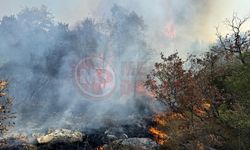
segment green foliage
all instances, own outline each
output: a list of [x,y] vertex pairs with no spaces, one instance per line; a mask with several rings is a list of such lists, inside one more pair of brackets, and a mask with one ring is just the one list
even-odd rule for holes
[[[249,108],[250,104],[250,66],[246,65],[234,64],[228,68],[229,75],[225,76],[224,80],[221,80],[221,84],[225,90],[226,98],[225,103],[219,107],[219,114],[220,114],[219,118],[221,122],[221,125],[225,127],[230,133],[227,137],[227,144],[225,145],[229,149],[245,149],[250,148],[250,135],[249,137],[250,131],[250,112]],[[226,102],[230,99],[234,99],[230,103]]]
[[230,90],[232,92],[236,94],[238,95],[236,96],[240,98],[237,100],[245,105],[249,106],[250,98],[250,66],[246,65],[237,65],[235,66],[234,66],[230,69],[231,73],[231,75],[226,78],[225,83],[226,88]]
[[[228,63],[226,58],[221,65],[219,57],[213,55],[203,58],[205,59],[193,58],[190,60],[191,65],[190,69],[184,70],[182,60],[175,54],[167,58],[162,56],[163,62],[159,63],[156,63],[155,68],[148,77],[146,83],[146,87],[154,93],[156,99],[167,105],[170,110],[156,119],[158,121],[158,125],[156,128],[166,133],[168,138],[162,147],[170,149],[180,149],[184,147],[186,149],[202,149],[205,147],[211,147],[221,149],[246,149],[250,147],[250,116],[249,110],[250,88],[250,66],[245,64],[233,63]],[[181,114],[181,118],[177,116]]]
[[[220,117],[221,121],[225,124],[227,124],[229,127],[234,128],[250,128],[250,116],[239,108],[235,108],[235,110],[229,109],[228,109],[226,105],[222,105],[219,109]],[[240,107],[239,105],[238,107]]]

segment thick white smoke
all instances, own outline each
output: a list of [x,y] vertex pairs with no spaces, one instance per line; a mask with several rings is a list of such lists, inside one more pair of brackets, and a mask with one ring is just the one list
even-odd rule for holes
[[[141,0],[137,1],[120,1],[99,1],[99,7],[93,18],[86,18],[78,23],[70,27],[66,24],[57,22],[53,20],[53,14],[47,11],[46,7],[36,8],[27,8],[13,16],[6,16],[1,19],[0,28],[0,52],[1,58],[0,65],[0,77],[9,79],[10,85],[9,94],[15,97],[14,108],[17,114],[16,128],[20,129],[60,127],[71,127],[83,129],[87,127],[97,128],[104,125],[108,120],[111,121],[117,120],[121,122],[126,122],[137,114],[149,115],[151,110],[147,96],[140,94],[143,90],[142,85],[137,82],[142,81],[147,72],[145,65],[153,57],[166,47],[183,50],[191,47],[190,43],[197,42],[190,37],[199,33],[199,28],[201,18],[205,12],[209,2],[205,0],[200,1],[190,0],[181,3],[173,1],[154,1],[146,2]],[[99,80],[99,76],[106,81],[111,76],[109,80],[115,83],[115,87],[109,94],[95,100],[88,93],[90,88],[94,87],[93,82],[88,82],[93,85],[87,88],[85,83],[79,88],[78,82],[97,80],[103,84],[109,84]],[[95,94],[106,90],[101,88],[100,91],[91,91]],[[201,49],[201,46],[193,46],[193,50]],[[168,5],[169,10],[165,10],[161,5]],[[83,73],[76,72],[77,65],[80,69]],[[102,72],[108,70],[111,75],[108,75]],[[94,58],[87,62],[86,58]],[[120,4],[115,6],[114,2]],[[79,65],[81,61],[85,63]],[[101,72],[101,76],[96,75]],[[97,86],[106,86],[98,84]],[[90,66],[90,70],[86,69]]]
[[[142,18],[136,14],[118,6],[114,5],[112,9],[112,16],[108,19],[104,21],[100,21],[92,19],[85,19],[70,30],[67,24],[57,23],[52,20],[52,16],[44,6],[40,8],[26,8],[15,16],[7,16],[2,18],[0,26],[0,53],[2,58],[0,74],[2,78],[7,78],[10,83],[9,94],[15,97],[14,108],[17,114],[16,125],[16,129],[30,129],[56,127],[66,127],[79,128],[83,129],[87,127],[97,128],[104,125],[106,120],[126,121],[131,115],[138,114],[147,114],[148,111],[145,98],[138,101],[142,95],[136,95],[136,81],[142,79],[142,76],[137,76],[137,72],[133,74],[125,72],[136,72],[141,65],[148,57],[148,48],[144,39],[144,32],[145,26]],[[100,95],[97,101],[95,96],[106,90],[99,87],[99,93],[96,93],[95,85],[100,86],[106,86],[100,84],[110,84],[110,82],[115,86],[107,95]],[[127,85],[128,93],[122,93]],[[112,72],[111,76],[107,76],[106,71]],[[87,90],[89,93],[86,93],[83,89]],[[77,79],[82,78],[83,82]],[[110,81],[106,82],[109,77]],[[79,65],[79,61],[83,63]]]

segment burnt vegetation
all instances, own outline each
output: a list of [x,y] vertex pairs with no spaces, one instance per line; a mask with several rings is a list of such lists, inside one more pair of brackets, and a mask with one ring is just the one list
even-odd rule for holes
[[199,56],[191,55],[188,59],[184,61],[179,57],[177,53],[166,57],[161,53],[162,62],[155,63],[155,67],[147,77],[145,84],[148,89],[153,92],[154,98],[166,106],[166,112],[156,114],[154,119],[157,125],[152,127],[151,131],[155,138],[163,149],[243,149],[245,150],[250,148],[249,136],[250,132],[249,100],[250,80],[249,54],[250,38],[249,30],[245,32],[241,31],[242,27],[249,17],[242,19],[234,15],[231,20],[226,19],[226,25],[231,29],[232,33],[223,36],[217,31],[218,43],[211,47],[211,51]]
[[[60,23],[56,25],[52,22],[52,17],[45,7],[29,9],[25,9],[16,16],[3,17],[0,26],[1,38],[7,39],[8,43],[0,43],[1,48],[10,48],[13,53],[23,52],[24,54],[17,57],[5,51],[0,51],[8,59],[15,62],[8,62],[1,65],[0,75],[6,78],[10,78],[15,86],[22,91],[17,94],[16,107],[19,124],[32,120],[35,125],[30,127],[46,127],[56,124],[64,118],[63,127],[76,128],[87,133],[76,138],[75,133],[68,130],[59,130],[43,136],[37,135],[38,139],[42,139],[42,144],[36,141],[34,145],[23,145],[22,143],[27,142],[26,138],[16,145],[21,145],[20,149],[94,149],[98,150],[109,149],[174,149],[200,150],[207,149],[239,149],[246,150],[250,148],[250,69],[250,31],[243,31],[242,26],[248,21],[249,17],[242,19],[234,15],[231,19],[227,19],[225,23],[232,31],[224,37],[217,29],[218,42],[211,47],[210,51],[199,56],[191,55],[185,60],[179,57],[177,53],[167,56],[161,53],[161,61],[155,63],[153,70],[146,77],[145,86],[150,93],[147,97],[139,97],[133,96],[131,101],[126,102],[127,107],[118,104],[102,105],[96,108],[96,103],[78,102],[77,94],[71,91],[72,87],[62,88],[62,82],[68,75],[66,71],[75,60],[100,52],[105,56],[110,54],[99,47],[110,50],[116,55],[115,64],[123,58],[130,57],[138,49],[146,49],[146,44],[143,38],[144,24],[142,18],[134,13],[129,13],[115,5],[112,10],[113,19],[103,23],[97,23],[91,19],[87,19],[79,24],[74,30],[69,30],[68,25]],[[7,93],[7,81],[0,80],[0,132],[2,136],[10,127],[14,126],[13,119],[15,115],[12,110],[12,99]],[[135,54],[141,59],[146,59],[148,52],[139,52]],[[81,128],[84,123],[90,123],[91,129]],[[112,108],[112,111],[106,111],[96,114],[103,108]],[[79,141],[70,142],[66,140],[73,137]],[[159,106],[161,111],[155,111],[151,108]],[[7,150],[11,144],[8,140],[5,144]],[[156,100],[160,105],[150,106]],[[118,119],[123,117],[127,119],[114,122]],[[104,118],[95,118],[97,114]],[[115,118],[108,120],[110,116]],[[138,99],[141,101],[132,102]],[[119,65],[114,69],[119,69]],[[62,126],[52,126],[56,128]],[[121,109],[126,111],[115,110]]]

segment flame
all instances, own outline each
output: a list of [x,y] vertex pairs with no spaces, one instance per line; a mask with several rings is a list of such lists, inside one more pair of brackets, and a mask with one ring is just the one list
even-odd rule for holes
[[[183,122],[189,121],[189,115],[184,114],[175,112],[166,112],[164,113],[158,113],[158,114],[154,116],[153,121],[156,123],[156,127],[152,127],[149,130],[152,135],[153,135],[156,142],[161,145],[166,144],[167,141],[171,138],[171,134],[168,134],[168,131],[163,130],[163,131],[158,129],[161,127],[171,126],[171,122],[174,121],[180,121],[180,123]],[[193,109],[197,115],[202,117],[207,115],[207,110],[211,109],[211,105],[209,102],[205,102],[203,103],[202,103],[201,107],[195,106],[193,106]],[[182,131],[186,131],[190,130],[189,126],[188,126],[184,123],[185,124],[176,125],[175,123],[175,127]],[[174,128],[173,130],[175,130]]]
[[[178,113],[161,113],[157,115],[155,115],[153,120],[155,121],[157,125],[161,126],[165,126],[172,120],[177,120],[175,119],[181,120],[185,120],[185,118],[182,114]],[[154,127],[152,127],[149,129],[150,133],[154,136],[154,138],[158,144],[162,145],[167,142],[167,141],[170,137],[168,135],[165,131],[162,131]]]
[[153,135],[156,140],[156,141],[158,144],[163,145],[166,141],[168,137],[168,135],[164,132],[157,129],[153,127],[152,126],[149,130],[152,135]]
[[201,106],[201,108],[195,107],[193,108],[196,114],[201,117],[204,116],[208,115],[207,114],[206,110],[207,111],[211,109],[211,104],[207,102],[204,102]]
[[175,119],[181,120],[185,120],[186,118],[182,115],[184,114],[178,113],[172,113],[167,117],[171,120],[177,120]]
[[211,108],[211,104],[209,103],[204,103],[203,106],[204,109],[209,110]]
[[98,147],[94,150],[104,150],[104,149],[102,145]]
[[157,115],[154,117],[154,121],[160,125],[166,125],[167,123],[167,121],[163,119],[161,115]]

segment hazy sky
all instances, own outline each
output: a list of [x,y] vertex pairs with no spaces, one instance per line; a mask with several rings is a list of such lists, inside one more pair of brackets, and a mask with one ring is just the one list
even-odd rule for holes
[[[55,20],[68,23],[72,26],[77,22],[87,17],[94,17],[98,19],[109,15],[110,9],[113,5],[115,3],[135,12],[144,18],[145,22],[148,26],[152,40],[158,41],[164,39],[161,34],[165,31],[165,27],[169,22],[174,24],[177,35],[183,32],[184,39],[190,39],[190,34],[192,35],[192,39],[199,39],[199,41],[210,42],[215,40],[215,27],[222,24],[224,19],[232,16],[233,12],[237,12],[241,17],[250,14],[250,0],[0,0],[0,16],[15,14],[25,7],[39,7],[43,5],[47,6],[49,11],[55,16]],[[188,18],[189,22],[183,21],[183,18]]]

